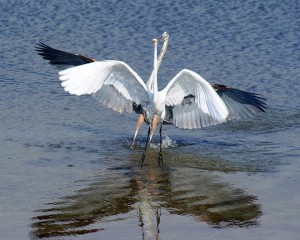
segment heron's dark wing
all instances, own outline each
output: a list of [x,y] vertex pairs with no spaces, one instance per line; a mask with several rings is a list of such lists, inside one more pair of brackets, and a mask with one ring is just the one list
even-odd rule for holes
[[43,57],[43,59],[48,60],[51,65],[62,66],[77,66],[88,63],[95,62],[96,60],[83,56],[84,55],[75,54],[67,52],[53,48],[41,42],[38,42],[35,48],[35,49],[39,55]]
[[245,119],[249,117],[254,116],[260,112],[265,112],[267,107],[265,103],[266,99],[257,94],[248,92],[233,88],[230,88],[224,85],[216,84],[212,84],[213,87],[224,102],[227,106],[229,110],[229,114],[228,119]]

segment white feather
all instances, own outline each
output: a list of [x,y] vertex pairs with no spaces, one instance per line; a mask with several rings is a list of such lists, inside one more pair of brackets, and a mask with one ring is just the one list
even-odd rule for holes
[[[172,79],[163,91],[166,95],[165,105],[170,106],[174,106],[173,114],[174,124],[180,128],[198,128],[221,123],[226,121],[229,113],[225,103],[223,101],[209,83],[198,74],[188,69],[183,69]],[[190,104],[181,104],[185,97],[190,95],[195,96],[195,102]]]
[[[91,94],[99,99],[101,103],[102,103],[114,111],[121,112],[125,109],[130,112],[133,110],[128,106],[134,102],[138,104],[148,104],[149,98],[145,84],[138,74],[131,69],[126,63],[119,61],[108,60],[106,61],[94,62],[67,69],[59,72],[60,77],[58,78],[62,81],[62,85],[67,93],[78,95]],[[109,87],[104,89],[104,86]]]

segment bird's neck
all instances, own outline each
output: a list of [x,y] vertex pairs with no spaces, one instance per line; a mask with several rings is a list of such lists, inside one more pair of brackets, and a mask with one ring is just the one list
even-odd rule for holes
[[[163,58],[167,50],[168,44],[168,38],[164,40],[164,43],[161,49],[161,51],[158,57],[157,62],[157,72],[159,68]],[[153,92],[153,86],[154,74],[154,70],[153,70],[150,76],[148,81],[147,82],[147,86],[150,91]]]
[[154,95],[158,93],[157,78],[157,73],[158,69],[157,62],[157,43],[155,43],[154,46],[154,61],[153,68],[154,66],[153,75],[153,93]]

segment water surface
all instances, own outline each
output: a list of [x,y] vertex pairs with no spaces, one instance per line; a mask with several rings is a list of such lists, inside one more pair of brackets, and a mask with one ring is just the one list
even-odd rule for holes
[[[300,173],[300,141],[299,80],[300,76],[299,35],[299,1],[208,1],[201,3],[194,1],[167,1],[161,2],[137,1],[69,1],[1,1],[0,31],[1,54],[0,63],[0,121],[2,127],[0,133],[0,230],[2,239],[200,239],[298,239],[300,214]],[[170,125],[164,128],[164,167],[158,167],[156,163],[158,151],[156,137],[146,159],[145,166],[140,170],[139,165],[147,129],[144,125],[138,137],[138,147],[132,150],[128,147],[135,128],[136,115],[121,115],[107,109],[88,96],[75,97],[65,93],[58,80],[57,70],[34,52],[34,42],[40,41],[61,49],[99,59],[115,59],[125,61],[144,79],[148,79],[152,63],[152,38],[160,36],[165,30],[170,34],[169,48],[159,71],[159,89],[163,86],[184,67],[200,73],[206,80],[261,94],[268,100],[268,112],[248,120],[231,122],[198,130],[180,130]]]

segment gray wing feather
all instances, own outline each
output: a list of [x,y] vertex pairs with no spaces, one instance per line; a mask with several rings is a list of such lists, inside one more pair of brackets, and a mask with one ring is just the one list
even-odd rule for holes
[[265,104],[266,99],[262,97],[257,94],[243,91],[238,89],[230,88],[224,87],[226,88],[218,89],[217,92],[219,96],[220,96],[227,106],[229,110],[229,114],[228,118],[229,120],[234,119],[246,119],[250,117],[254,116],[261,112],[265,112],[267,108],[266,103]]

